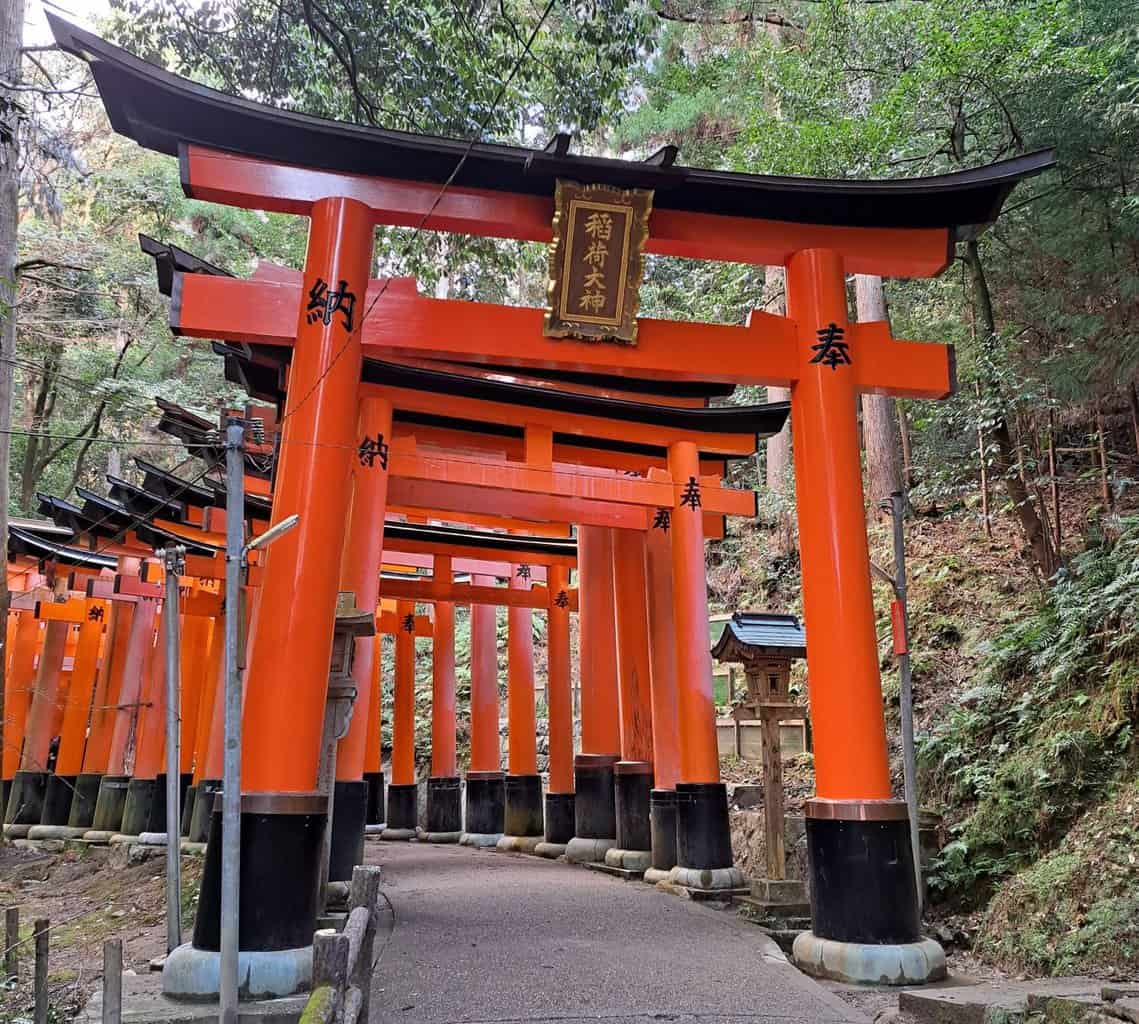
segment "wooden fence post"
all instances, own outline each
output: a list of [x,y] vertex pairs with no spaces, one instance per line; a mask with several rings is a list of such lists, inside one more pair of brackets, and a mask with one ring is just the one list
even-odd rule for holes
[[120,1024],[122,1004],[122,939],[110,939],[105,942],[103,950],[102,1009],[102,1024]]
[[34,925],[34,942],[35,954],[34,977],[34,1024],[47,1024],[48,1010],[48,982],[49,936],[50,922],[46,919],[36,919]]
[[19,939],[19,907],[8,907],[5,912],[5,948],[4,969],[6,977],[14,980],[18,979],[19,969],[19,955],[18,951]]
[[368,912],[368,922],[350,981],[360,991],[361,1003],[358,1024],[369,1024],[370,1014],[370,993],[373,965],[373,953],[378,914],[377,906],[381,876],[381,867],[359,865],[354,867],[350,893],[350,908],[365,907]]

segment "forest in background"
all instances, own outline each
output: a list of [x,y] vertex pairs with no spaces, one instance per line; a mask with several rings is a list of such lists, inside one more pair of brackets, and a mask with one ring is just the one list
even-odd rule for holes
[[[991,920],[991,957],[1029,970],[1094,969],[1099,958],[1139,965],[1139,944],[1127,922],[1139,919],[1139,881],[1122,838],[1117,885],[1097,904],[1085,878],[1109,870],[1089,858],[1097,822],[1135,787],[1133,724],[1139,683],[1139,401],[1137,172],[1139,7],[1114,0],[598,0],[545,5],[522,0],[394,0],[383,5],[307,0],[116,0],[100,32],[145,58],[214,87],[303,112],[392,128],[540,146],[566,131],[576,151],[636,158],[675,144],[680,163],[760,173],[870,178],[942,174],[1054,146],[1058,169],[1018,187],[997,226],[958,247],[948,271],[935,281],[851,280],[850,303],[860,319],[891,318],[895,336],[956,344],[960,391],[945,403],[863,400],[869,519],[876,560],[890,564],[874,504],[899,485],[908,492],[914,581],[915,677],[927,799],[945,813],[947,844],[932,879],[945,907]],[[0,208],[11,197],[19,228],[0,211],[0,301],[5,301],[0,373],[15,376],[8,512],[34,516],[37,490],[67,497],[79,486],[102,492],[107,471],[129,475],[135,455],[177,468],[189,453],[153,429],[157,396],[210,416],[242,400],[205,342],[170,337],[151,261],[137,249],[140,231],[241,274],[259,259],[301,265],[305,222],[186,200],[174,164],[111,134],[83,65],[47,47],[20,48],[21,0],[14,0],[0,37]],[[733,484],[762,488],[761,515],[709,549],[709,591],[715,610],[798,608],[798,575],[788,437],[770,440],[756,461],[733,464]],[[544,246],[384,228],[377,236],[378,272],[417,275],[422,290],[442,296],[541,306],[545,290]],[[781,309],[782,275],[763,268],[649,257],[642,297],[643,314],[739,324],[752,308]],[[887,708],[896,700],[888,644],[882,647]],[[778,400],[782,394],[741,387],[732,401]],[[1090,933],[1071,938],[1070,896]],[[996,944],[997,927],[1021,936],[1011,949]]]

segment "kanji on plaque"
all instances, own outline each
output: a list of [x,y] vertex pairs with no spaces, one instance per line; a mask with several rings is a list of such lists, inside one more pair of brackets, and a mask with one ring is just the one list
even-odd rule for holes
[[653,194],[651,190],[632,189],[626,190],[597,185],[585,185],[559,180],[556,187],[553,232],[554,240],[550,252],[549,302],[544,323],[545,336],[635,344],[637,329],[636,318],[643,267],[643,248],[648,236],[648,223]]

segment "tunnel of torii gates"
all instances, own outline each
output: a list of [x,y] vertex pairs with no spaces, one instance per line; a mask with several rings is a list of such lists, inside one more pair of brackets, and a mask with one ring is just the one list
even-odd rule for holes
[[[704,538],[722,535],[724,515],[754,515],[754,496],[722,486],[726,460],[747,455],[782,423],[786,407],[707,407],[739,384],[789,387],[817,789],[806,808],[813,926],[795,945],[799,963],[843,976],[887,945],[909,961],[936,956],[920,932],[905,807],[891,792],[864,519],[856,398],[862,391],[938,400],[955,388],[951,348],[893,340],[887,324],[849,321],[846,274],[926,278],[944,270],[956,244],[992,224],[1015,183],[1052,165],[1048,151],[953,175],[902,181],[827,181],[718,172],[678,165],[671,146],[641,162],[574,156],[564,135],[542,150],[433,138],[326,121],[238,100],[169,74],[50,15],[60,47],[88,62],[114,129],[143,146],[178,158],[185,193],[201,200],[310,218],[304,271],[265,267],[240,280],[170,248],[154,253],[171,294],[171,328],[218,342],[230,375],[266,398],[270,441],[248,464],[252,530],[298,513],[300,524],[266,551],[250,571],[243,717],[241,919],[242,976],[250,993],[305,983],[328,812],[317,782],[338,606],[345,592],[396,634],[393,756],[385,819],[395,835],[415,827],[411,685],[418,604],[428,604],[435,667],[430,832],[460,832],[453,727],[453,604],[472,604],[474,721],[464,835],[546,839],[576,858],[665,867],[672,882],[703,890],[738,887],[718,766],[707,626]],[[568,183],[651,192],[645,252],[786,268],[786,317],[754,312],[744,326],[639,319],[635,344],[607,344],[545,334],[545,311],[421,296],[410,279],[370,280],[377,224],[549,243],[554,236],[555,191]],[[145,468],[143,488],[116,480],[111,500],[84,491],[80,507],[45,498],[45,512],[116,560],[78,601],[105,601],[105,637],[79,776],[102,774],[94,814],[125,776],[125,756],[159,767],[147,743],[157,667],[146,668],[158,619],[155,547],[176,536],[187,544],[190,597],[216,613],[222,495]],[[358,855],[378,726],[375,641],[359,640],[352,669],[361,708],[337,746],[333,828]],[[167,958],[163,986],[176,995],[216,992],[221,815],[211,814],[195,939]],[[197,643],[198,712],[192,764],[199,797],[217,786],[217,615],[203,614]],[[550,616],[551,785],[543,808],[534,749],[533,667],[527,621],[536,607]],[[510,608],[508,692],[509,762],[502,778],[493,719],[493,606]],[[581,752],[570,763],[568,612],[581,618]],[[40,628],[16,616],[11,654],[31,666]],[[44,747],[38,685],[31,696],[24,749]],[[431,570],[430,578],[380,577],[391,566]],[[169,429],[211,428],[168,410]],[[137,735],[122,726],[122,706],[139,706]]]

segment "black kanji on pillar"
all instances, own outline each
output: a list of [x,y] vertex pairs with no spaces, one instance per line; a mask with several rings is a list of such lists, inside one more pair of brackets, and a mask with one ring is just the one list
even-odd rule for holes
[[667,508],[657,508],[652,524],[652,529],[659,529],[667,533],[671,525],[671,510]]
[[821,364],[829,367],[834,371],[840,365],[851,365],[851,360],[848,349],[848,344],[844,339],[844,329],[832,322],[828,326],[817,331],[819,342],[811,348],[817,354],[810,360],[811,364]]
[[384,436],[381,432],[374,440],[367,434],[358,447],[358,457],[361,465],[371,469],[378,460],[382,469],[388,469],[389,446],[384,440]]
[[562,588],[557,594],[553,603],[558,607],[563,609],[568,607],[569,603],[568,593]]
[[402,623],[402,629],[409,633],[414,633],[415,629],[415,618],[414,614],[409,613],[404,616]]
[[340,280],[338,289],[330,290],[328,284],[319,277],[309,292],[309,300],[306,309],[306,319],[308,323],[322,322],[326,326],[330,324],[335,313],[339,311],[342,317],[342,325],[347,332],[351,333],[354,323],[354,313],[356,301],[356,295],[348,289],[348,281]]
[[680,503],[681,507],[688,507],[694,511],[702,506],[699,484],[695,476],[690,476],[685,486],[681,496]]
[[527,564],[519,564],[516,573],[517,578],[526,580],[530,580],[532,576],[531,567]]

